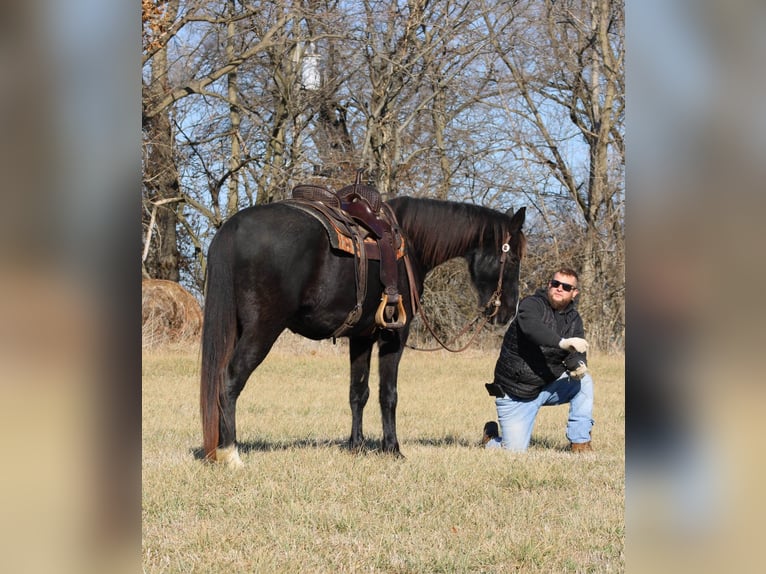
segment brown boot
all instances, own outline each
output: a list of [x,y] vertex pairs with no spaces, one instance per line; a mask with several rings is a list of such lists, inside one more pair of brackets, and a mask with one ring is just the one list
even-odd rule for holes
[[588,452],[593,450],[590,441],[582,443],[570,443],[570,451],[576,453]]

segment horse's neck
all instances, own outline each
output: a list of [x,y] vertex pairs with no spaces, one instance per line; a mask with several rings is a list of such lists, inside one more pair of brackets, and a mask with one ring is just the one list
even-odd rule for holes
[[437,237],[434,244],[423,245],[421,257],[421,266],[426,273],[448,261],[465,255],[478,247],[480,242],[478,236],[467,243],[440,244]]
[[[449,260],[464,256],[481,245],[487,238],[491,225],[477,225],[477,221],[488,219],[488,215],[475,207],[468,209],[464,206],[447,202],[427,202],[420,204],[418,199],[407,198],[394,205],[406,236],[411,238],[414,248],[417,252],[420,266],[426,273]],[[459,233],[472,228],[474,232],[461,237]]]
[[436,267],[453,259],[464,256],[465,252],[461,250],[453,250],[455,251],[446,252],[438,257],[431,257],[427,262],[426,260],[425,265],[429,271]]

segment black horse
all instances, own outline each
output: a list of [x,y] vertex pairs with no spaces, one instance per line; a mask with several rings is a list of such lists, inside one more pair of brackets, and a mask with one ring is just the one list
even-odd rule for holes
[[[355,257],[332,249],[324,226],[308,213],[283,201],[245,209],[232,216],[217,232],[209,248],[201,359],[201,409],[205,458],[236,466],[242,464],[237,451],[235,413],[237,399],[252,373],[266,357],[277,338],[286,329],[314,340],[330,338],[356,304]],[[471,204],[399,196],[387,202],[395,215],[405,240],[406,257],[399,261],[398,292],[408,294],[410,285],[404,259],[408,259],[417,298],[422,293],[424,277],[432,268],[455,257],[464,257],[482,304],[491,304],[492,293],[496,293],[494,323],[506,323],[512,319],[517,308],[519,270],[526,243],[522,228],[526,209],[504,213]],[[345,334],[350,340],[350,403],[352,415],[351,449],[363,446],[362,415],[369,396],[370,361],[374,342],[379,345],[379,398],[383,426],[382,451],[401,455],[396,432],[397,380],[399,363],[408,337],[409,322],[399,329],[376,328],[375,317],[382,291],[378,261],[369,261],[366,296],[361,317],[353,328]],[[408,318],[414,315],[412,297],[402,296]]]

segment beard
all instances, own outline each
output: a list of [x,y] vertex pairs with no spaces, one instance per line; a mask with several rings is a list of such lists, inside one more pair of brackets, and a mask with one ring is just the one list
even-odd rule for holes
[[553,309],[558,311],[563,309],[572,301],[572,297],[565,294],[563,299],[559,300],[555,299],[553,295],[549,294],[548,299],[550,304]]

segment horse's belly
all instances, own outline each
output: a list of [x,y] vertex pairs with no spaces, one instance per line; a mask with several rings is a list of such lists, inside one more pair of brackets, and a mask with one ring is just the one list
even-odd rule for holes
[[[358,303],[355,273],[351,265],[330,265],[326,273],[318,274],[323,276],[309,288],[305,290],[300,307],[288,323],[288,329],[297,334],[316,340],[330,338],[347,321],[354,320],[350,315]],[[353,333],[371,330],[374,324],[374,314],[380,299],[380,289],[376,262],[368,266],[368,283],[365,299],[362,303],[362,312],[355,317]]]

